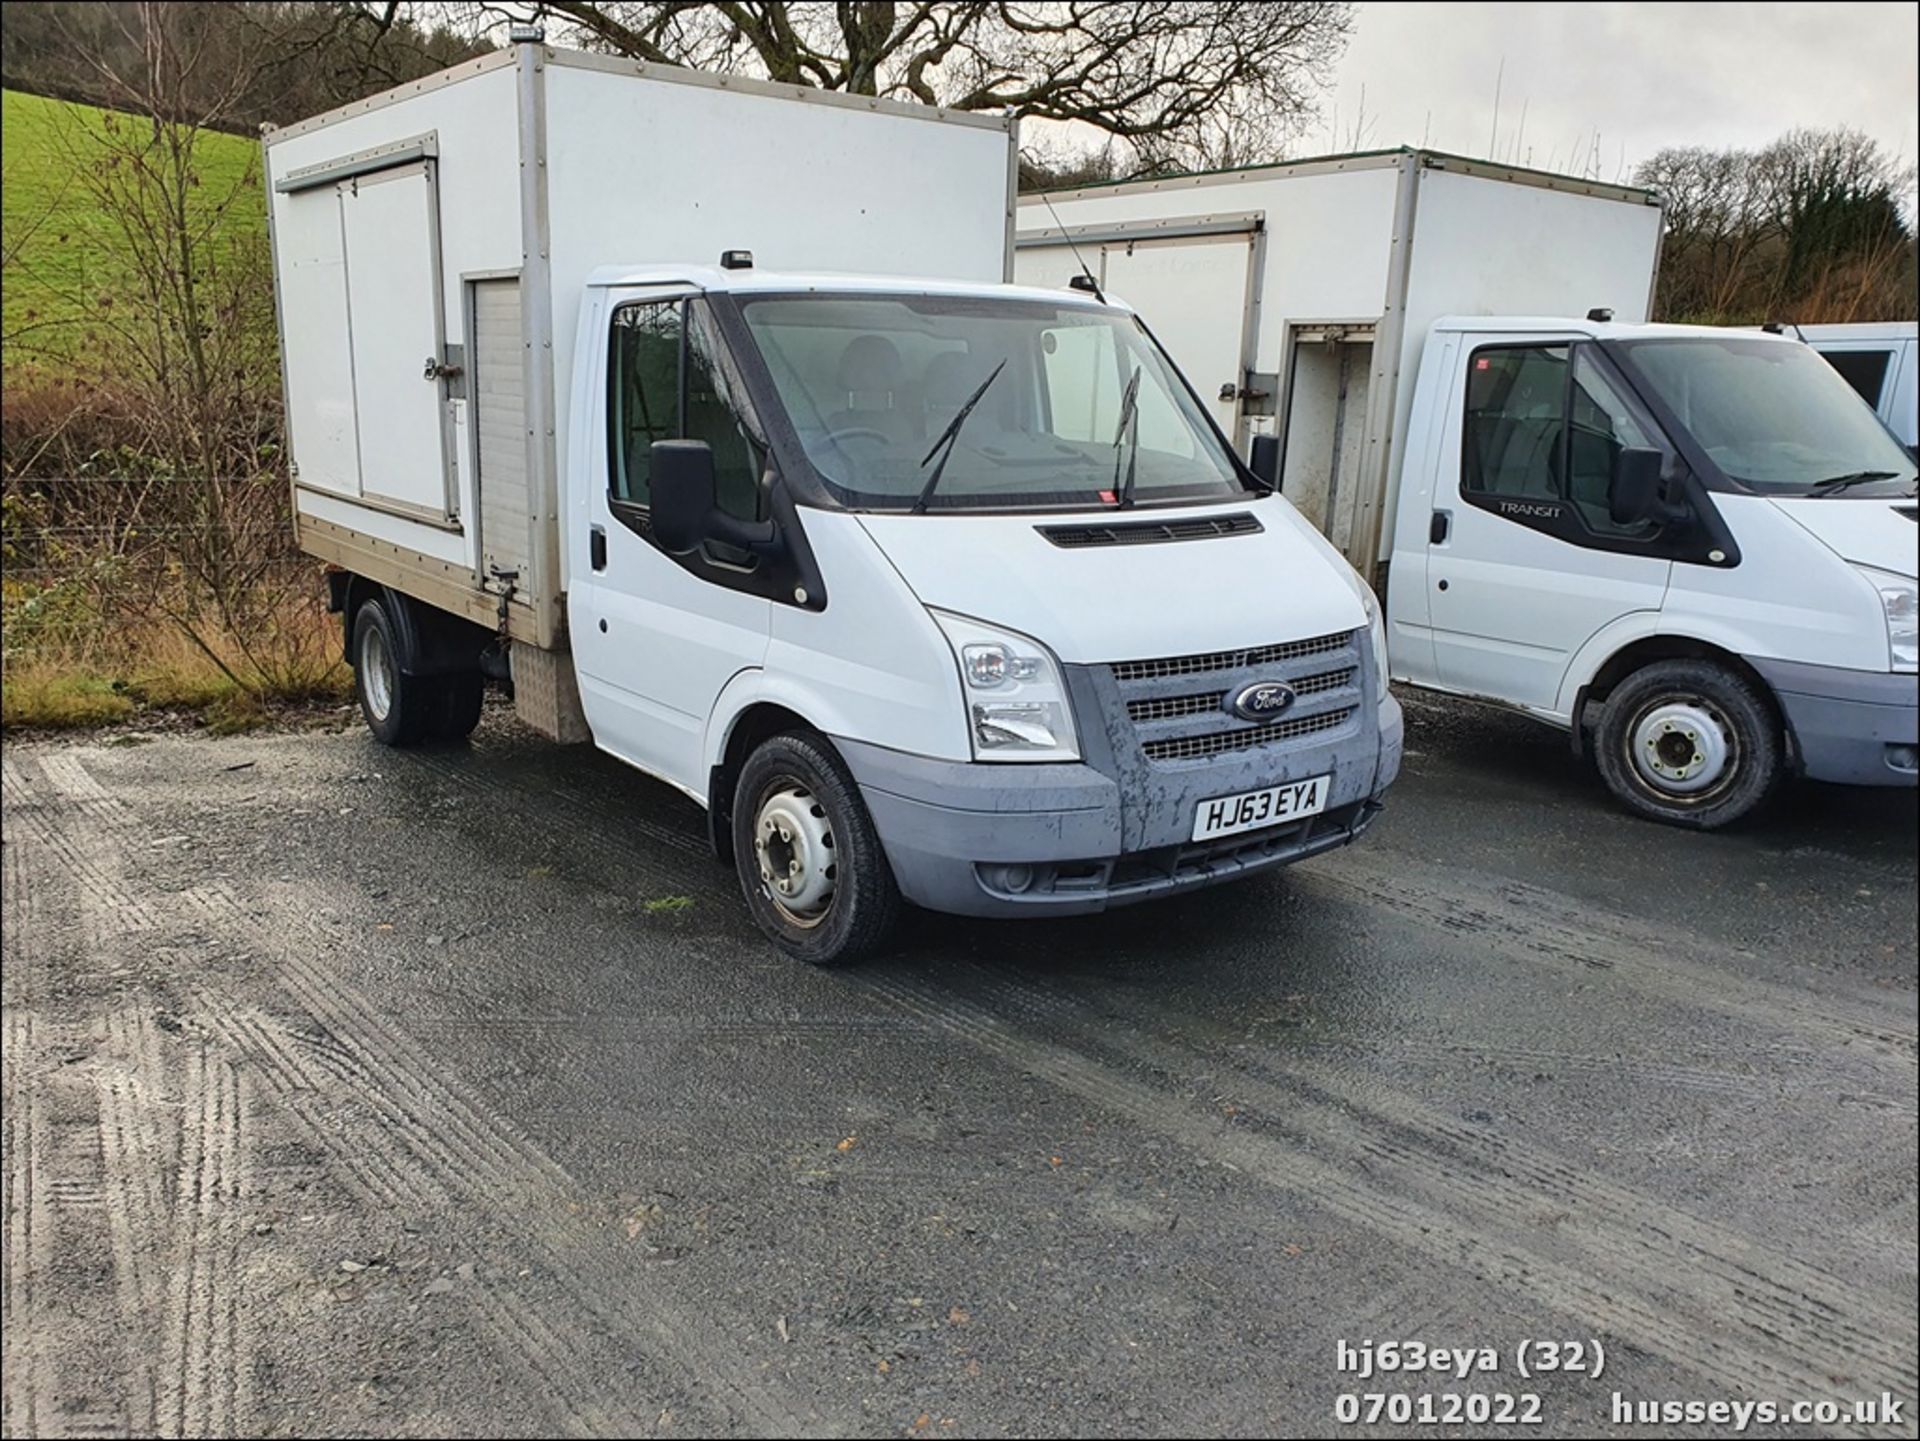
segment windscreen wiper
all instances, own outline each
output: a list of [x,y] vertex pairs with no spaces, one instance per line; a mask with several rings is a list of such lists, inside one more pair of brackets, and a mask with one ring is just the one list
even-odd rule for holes
[[[1123,395],[1120,416],[1116,429],[1113,490],[1116,508],[1131,508],[1137,456],[1138,411],[1137,400],[1142,371],[1136,364]],[[1123,458],[1126,463],[1124,482],[1121,475]]]
[[1808,493],[1815,496],[1824,496],[1838,494],[1856,485],[1877,481],[1897,478],[1896,472],[1865,470],[1828,478],[1814,483]]
[[1004,358],[962,405],[922,459],[921,466],[925,466],[945,446],[945,451],[919,493],[911,509],[912,513],[923,513],[957,444],[957,436],[964,422],[1008,362]]

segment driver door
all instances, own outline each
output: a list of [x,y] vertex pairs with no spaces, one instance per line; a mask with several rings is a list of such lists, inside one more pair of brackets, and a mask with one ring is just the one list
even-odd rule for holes
[[596,374],[583,382],[601,386],[600,436],[584,448],[589,474],[579,478],[589,500],[571,514],[586,533],[572,538],[569,622],[582,705],[597,742],[623,759],[703,797],[702,738],[715,701],[732,676],[765,663],[771,622],[771,601],[723,582],[751,569],[752,557],[708,553],[676,560],[652,543],[650,520],[650,445],[658,439],[704,439],[713,447],[719,505],[742,519],[762,519],[765,507],[765,451],[702,299],[692,291],[664,295],[652,290],[613,296]]
[[1654,422],[1589,344],[1544,338],[1521,344],[1504,342],[1471,348],[1456,372],[1441,454],[1457,458],[1452,477],[1436,476],[1427,576],[1437,679],[1442,688],[1552,713],[1573,655],[1599,630],[1623,616],[1662,607],[1672,561],[1642,549],[1654,536],[1649,522],[1620,525],[1611,520],[1607,495],[1613,456],[1624,446],[1670,449]]

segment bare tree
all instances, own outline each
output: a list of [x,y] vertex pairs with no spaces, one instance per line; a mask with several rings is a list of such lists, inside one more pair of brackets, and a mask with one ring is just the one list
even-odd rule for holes
[[113,109],[71,111],[59,141],[73,185],[87,198],[112,268],[84,293],[61,297],[87,317],[59,358],[71,373],[73,405],[111,412],[116,443],[75,457],[84,473],[48,477],[36,489],[57,544],[44,549],[72,576],[88,576],[98,617],[168,626],[244,689],[284,694],[308,688],[335,664],[302,618],[313,604],[312,566],[294,553],[287,518],[287,484],[276,454],[281,400],[258,160],[222,177],[207,165],[208,135],[230,116],[260,72],[259,36],[227,24],[216,7],[145,2],[106,9],[98,27],[68,32],[71,51]]
[[[214,126],[252,135],[261,122],[287,123],[478,56],[489,48],[485,41],[436,23],[418,25],[400,14],[397,0],[361,4],[343,0],[168,0],[168,7],[199,32],[202,47],[217,63],[200,68],[183,98],[204,112],[220,101]],[[103,70],[122,77],[141,68],[144,29],[140,0],[8,0],[0,9],[5,38],[4,71],[7,87],[85,103],[113,104],[115,87],[103,80]]]
[[1668,226],[1659,282],[1658,315],[1716,323],[1909,318],[1915,310],[1914,237],[1901,201],[1911,190],[1913,174],[1859,132],[1796,130],[1758,151],[1682,147],[1663,150],[1639,168],[1636,179],[1662,193]]
[[754,0],[705,3],[590,3],[586,0],[481,0],[464,8],[477,27],[540,19],[560,26],[580,44],[654,63],[760,76],[787,83],[1086,126],[1126,145],[1137,169],[1230,162],[1271,156],[1303,124],[1351,29],[1351,5],[1324,0],[1276,0],[1260,4],[1213,0],[1150,4],[1119,0],[1060,0],[1056,3],[967,0],[951,3],[845,0],[836,4]]

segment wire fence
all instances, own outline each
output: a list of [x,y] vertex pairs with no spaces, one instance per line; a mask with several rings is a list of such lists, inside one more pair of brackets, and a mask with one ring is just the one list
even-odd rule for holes
[[101,475],[7,481],[0,493],[0,654],[11,682],[26,672],[96,676],[111,681],[186,666],[211,668],[238,686],[271,692],[292,676],[297,691],[336,662],[325,643],[323,565],[296,548],[284,478]]

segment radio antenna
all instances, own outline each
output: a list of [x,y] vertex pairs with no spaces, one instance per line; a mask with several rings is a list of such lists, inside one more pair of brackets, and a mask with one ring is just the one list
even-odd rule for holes
[[1057,212],[1047,191],[1038,192],[1071,250],[1090,291],[1101,304],[1107,303],[1099,284]]

